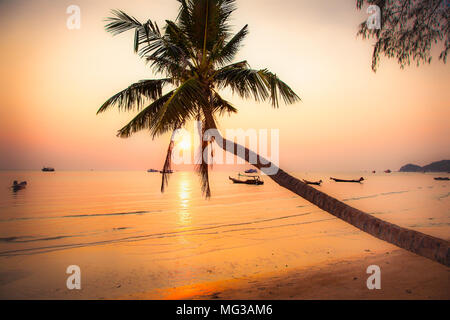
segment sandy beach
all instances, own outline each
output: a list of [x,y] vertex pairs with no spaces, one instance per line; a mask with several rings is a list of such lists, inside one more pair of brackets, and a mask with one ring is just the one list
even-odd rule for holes
[[[228,300],[232,299],[243,300],[259,299],[265,300],[332,299],[421,299],[446,300],[450,299],[450,269],[437,263],[399,249],[395,249],[381,254],[373,254],[368,252],[366,256],[358,259],[338,261],[308,268],[298,268],[293,270],[276,272],[251,277],[198,284],[188,286],[118,297],[122,299],[219,299]],[[382,273],[382,284],[381,289],[368,290],[366,283],[368,276],[363,268],[370,265],[379,265]]]

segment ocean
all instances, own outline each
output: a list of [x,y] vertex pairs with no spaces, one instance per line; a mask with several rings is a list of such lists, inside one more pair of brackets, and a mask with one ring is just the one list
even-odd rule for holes
[[[279,186],[266,176],[262,186],[234,185],[227,177],[237,173],[211,172],[212,196],[209,200],[202,198],[198,176],[192,172],[174,172],[165,193],[160,192],[161,175],[157,173],[138,172],[64,171],[49,172],[31,171],[1,171],[0,177],[0,298],[108,298],[122,296],[139,291],[154,291],[208,281],[236,278],[279,271],[301,266],[305,267],[367,254],[374,254],[391,250],[396,247],[365,234]],[[432,178],[440,174],[407,173],[375,174],[364,172],[349,173],[294,173],[297,178],[325,181],[319,189],[359,209],[393,223],[444,239],[450,240],[450,181],[436,181]],[[79,265],[82,272],[82,290],[75,292],[66,289],[66,270],[69,265]],[[329,180],[329,176],[343,178],[366,178],[362,184],[339,183]],[[27,188],[14,193],[9,187],[13,180],[28,181]]]

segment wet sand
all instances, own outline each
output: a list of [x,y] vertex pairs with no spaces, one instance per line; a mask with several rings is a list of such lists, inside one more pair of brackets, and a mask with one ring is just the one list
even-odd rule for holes
[[[373,254],[369,251],[367,256],[359,259],[338,261],[318,266],[271,273],[237,279],[197,284],[193,285],[119,297],[119,299],[218,299],[229,300],[264,299],[285,300],[310,299],[433,299],[446,300],[450,299],[450,268],[400,249],[392,251],[388,251],[383,254]],[[365,272],[368,265],[378,265],[381,270],[381,289],[368,290],[366,283],[367,279],[370,275]]]

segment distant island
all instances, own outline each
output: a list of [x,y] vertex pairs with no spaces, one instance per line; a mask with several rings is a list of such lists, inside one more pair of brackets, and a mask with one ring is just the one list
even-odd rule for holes
[[399,171],[402,172],[450,172],[450,160],[441,160],[443,161],[439,161],[433,162],[427,165],[422,167],[414,164],[408,164],[401,167]]

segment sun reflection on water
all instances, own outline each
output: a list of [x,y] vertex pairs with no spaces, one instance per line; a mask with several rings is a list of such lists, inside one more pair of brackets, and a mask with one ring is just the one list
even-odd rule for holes
[[180,208],[178,213],[179,217],[179,224],[184,225],[182,226],[190,225],[191,223],[190,205],[191,191],[191,185],[189,180],[188,177],[184,176],[180,182],[179,187],[178,195],[180,200],[179,202],[180,204]]

